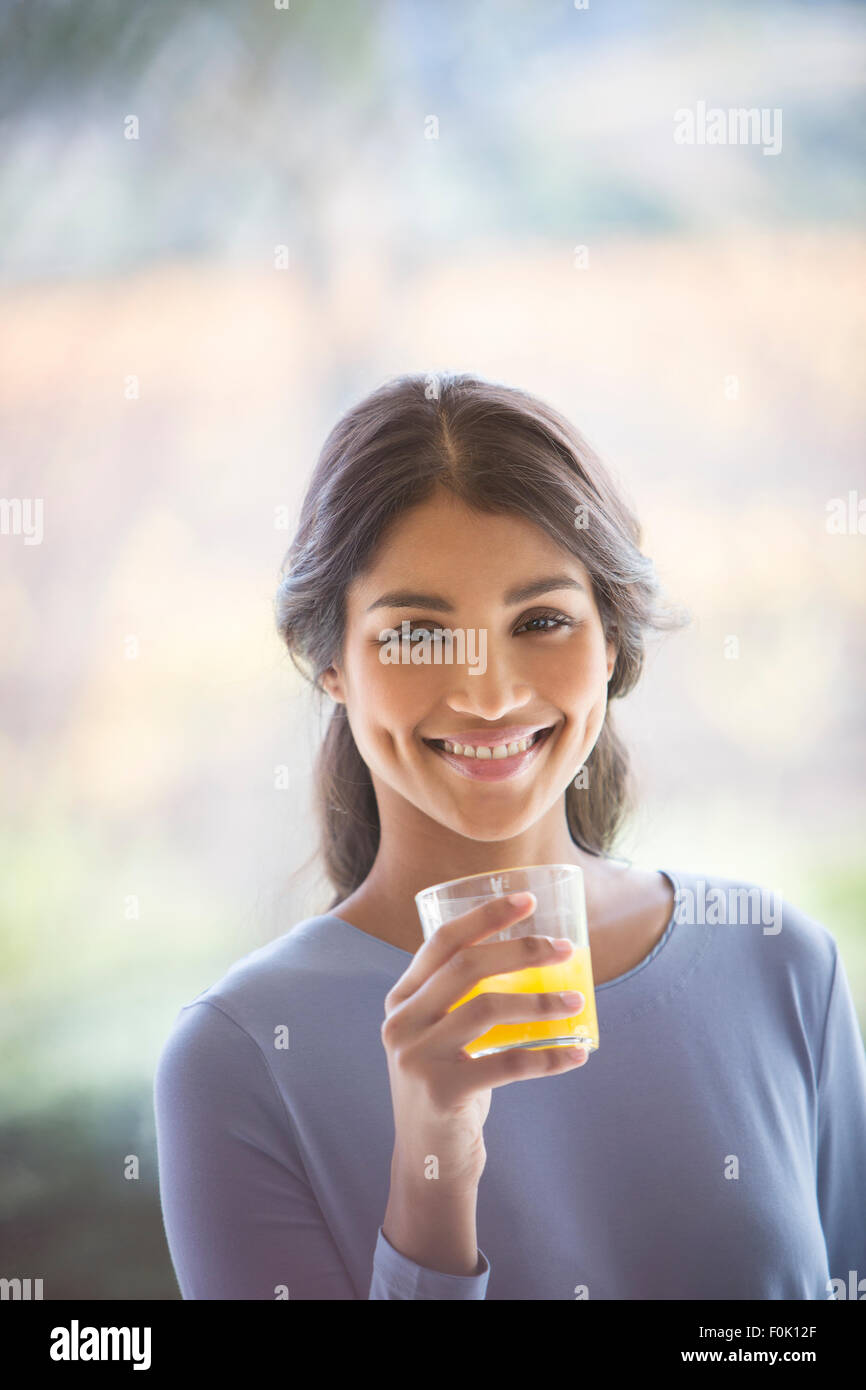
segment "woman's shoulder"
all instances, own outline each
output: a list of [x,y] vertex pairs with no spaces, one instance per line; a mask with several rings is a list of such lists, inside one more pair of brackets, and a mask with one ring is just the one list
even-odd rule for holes
[[296,1061],[304,1062],[317,1050],[322,1032],[334,1012],[324,1003],[322,982],[327,979],[327,947],[320,944],[316,918],[311,918],[234,961],[216,981],[179,1006],[159,1053],[153,1076],[153,1093],[163,1166],[186,1145],[210,1151],[227,1142],[226,1135],[242,1140],[247,1152],[263,1146],[291,1165],[297,1144],[285,1124],[286,1106],[297,1079]]
[[735,941],[756,959],[771,963],[775,970],[784,962],[788,967],[828,981],[832,978],[838,952],[836,940],[830,928],[803,907],[790,899],[779,885],[717,873],[677,869],[667,871],[675,886],[674,920],[677,925],[702,928]]
[[303,918],[284,933],[234,960],[214,982],[180,1004],[164,1051],[182,1043],[185,1047],[230,1045],[233,1041],[242,1047],[240,1035],[245,1033],[252,1044],[273,1049],[275,1030],[300,1028],[308,1039],[349,995],[362,995],[371,975],[379,986],[380,961],[364,948],[364,938],[326,913]]
[[699,969],[688,975],[694,990],[701,990],[708,1005],[723,997],[734,1002],[738,1019],[748,1019],[748,1028],[765,1037],[785,1030],[792,1041],[805,1037],[816,1058],[839,975],[844,972],[838,946],[830,929],[802,906],[790,900],[779,886],[722,874],[678,871],[670,876],[676,879],[675,932],[696,944],[689,959],[699,963]]

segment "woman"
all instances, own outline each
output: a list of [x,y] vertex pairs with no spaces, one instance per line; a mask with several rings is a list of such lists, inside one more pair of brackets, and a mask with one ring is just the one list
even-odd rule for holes
[[[336,892],[326,911],[247,956],[182,1010],[160,1058],[155,1085],[161,1192],[169,1249],[186,1299],[825,1299],[866,1264],[866,1060],[844,967],[829,931],[756,885],[623,864],[609,853],[628,806],[627,760],[606,705],[634,688],[643,667],[645,635],[679,626],[683,616],[663,608],[634,516],[581,436],[549,406],[523,392],[470,377],[405,377],[389,382],[350,410],[331,431],[316,467],[277,597],[278,627],[293,658],[334,704],[315,775],[325,867]],[[423,940],[413,894],[433,883],[508,866],[573,862],[583,869],[601,1044],[591,1059],[561,1047],[470,1057],[464,1046],[494,1023],[573,1014],[576,1005],[554,995],[483,995],[450,1010],[484,976],[558,958],[555,941],[484,941],[529,910],[500,898]],[[473,633],[483,662],[413,662],[414,633]],[[380,659],[394,630],[408,659]]]

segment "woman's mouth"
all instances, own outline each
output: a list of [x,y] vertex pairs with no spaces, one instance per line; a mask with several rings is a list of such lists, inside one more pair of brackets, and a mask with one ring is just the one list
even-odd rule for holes
[[553,725],[535,732],[530,738],[491,746],[482,746],[451,744],[445,740],[423,739],[427,746],[441,757],[457,772],[471,779],[487,781],[503,780],[523,772],[534,762],[553,730]]

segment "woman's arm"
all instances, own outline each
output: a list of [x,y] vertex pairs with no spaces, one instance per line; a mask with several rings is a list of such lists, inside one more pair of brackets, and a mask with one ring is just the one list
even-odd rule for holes
[[281,1126],[272,1079],[257,1043],[217,1006],[203,1000],[182,1010],[160,1056],[153,1085],[163,1223],[177,1280],[184,1300],[354,1299],[358,1296],[308,1182],[286,1122]]
[[369,1254],[370,1284],[357,1290],[310,1185],[283,1103],[258,1044],[231,1017],[210,1001],[197,1001],[181,1011],[160,1056],[153,1084],[162,1213],[169,1250],[182,1297],[193,1300],[262,1300],[441,1299],[484,1298],[489,1265],[474,1277],[462,1278],[424,1267],[390,1246],[381,1228]]
[[[824,1029],[818,1074],[817,1191],[831,1280],[843,1280],[845,1291],[837,1296],[850,1298],[851,1272],[855,1273],[854,1283],[866,1278],[866,1053],[843,962],[836,946],[835,963]],[[866,1282],[855,1297],[866,1295]]]
[[390,1245],[419,1265],[441,1272],[461,1276],[475,1276],[485,1271],[486,1259],[478,1251],[476,1233],[477,1186],[452,1193],[437,1180],[426,1180],[421,1162],[403,1158],[396,1149],[392,1162],[389,1198],[382,1230]]

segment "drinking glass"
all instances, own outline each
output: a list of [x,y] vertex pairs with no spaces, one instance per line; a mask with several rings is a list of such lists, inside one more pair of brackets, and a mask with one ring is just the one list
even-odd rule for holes
[[465,1047],[476,1058],[522,1046],[532,1050],[557,1046],[584,1046],[590,1051],[598,1050],[599,1040],[582,871],[577,865],[556,864],[518,867],[463,877],[428,887],[415,895],[425,941],[441,926],[492,898],[529,890],[537,902],[532,914],[502,931],[485,936],[479,944],[513,939],[536,934],[569,938],[574,944],[573,954],[565,961],[529,967],[485,977],[451,1007],[452,1011],[476,995],[487,992],[516,993],[579,990],[586,1000],[583,1009],[574,1016],[495,1025]]

